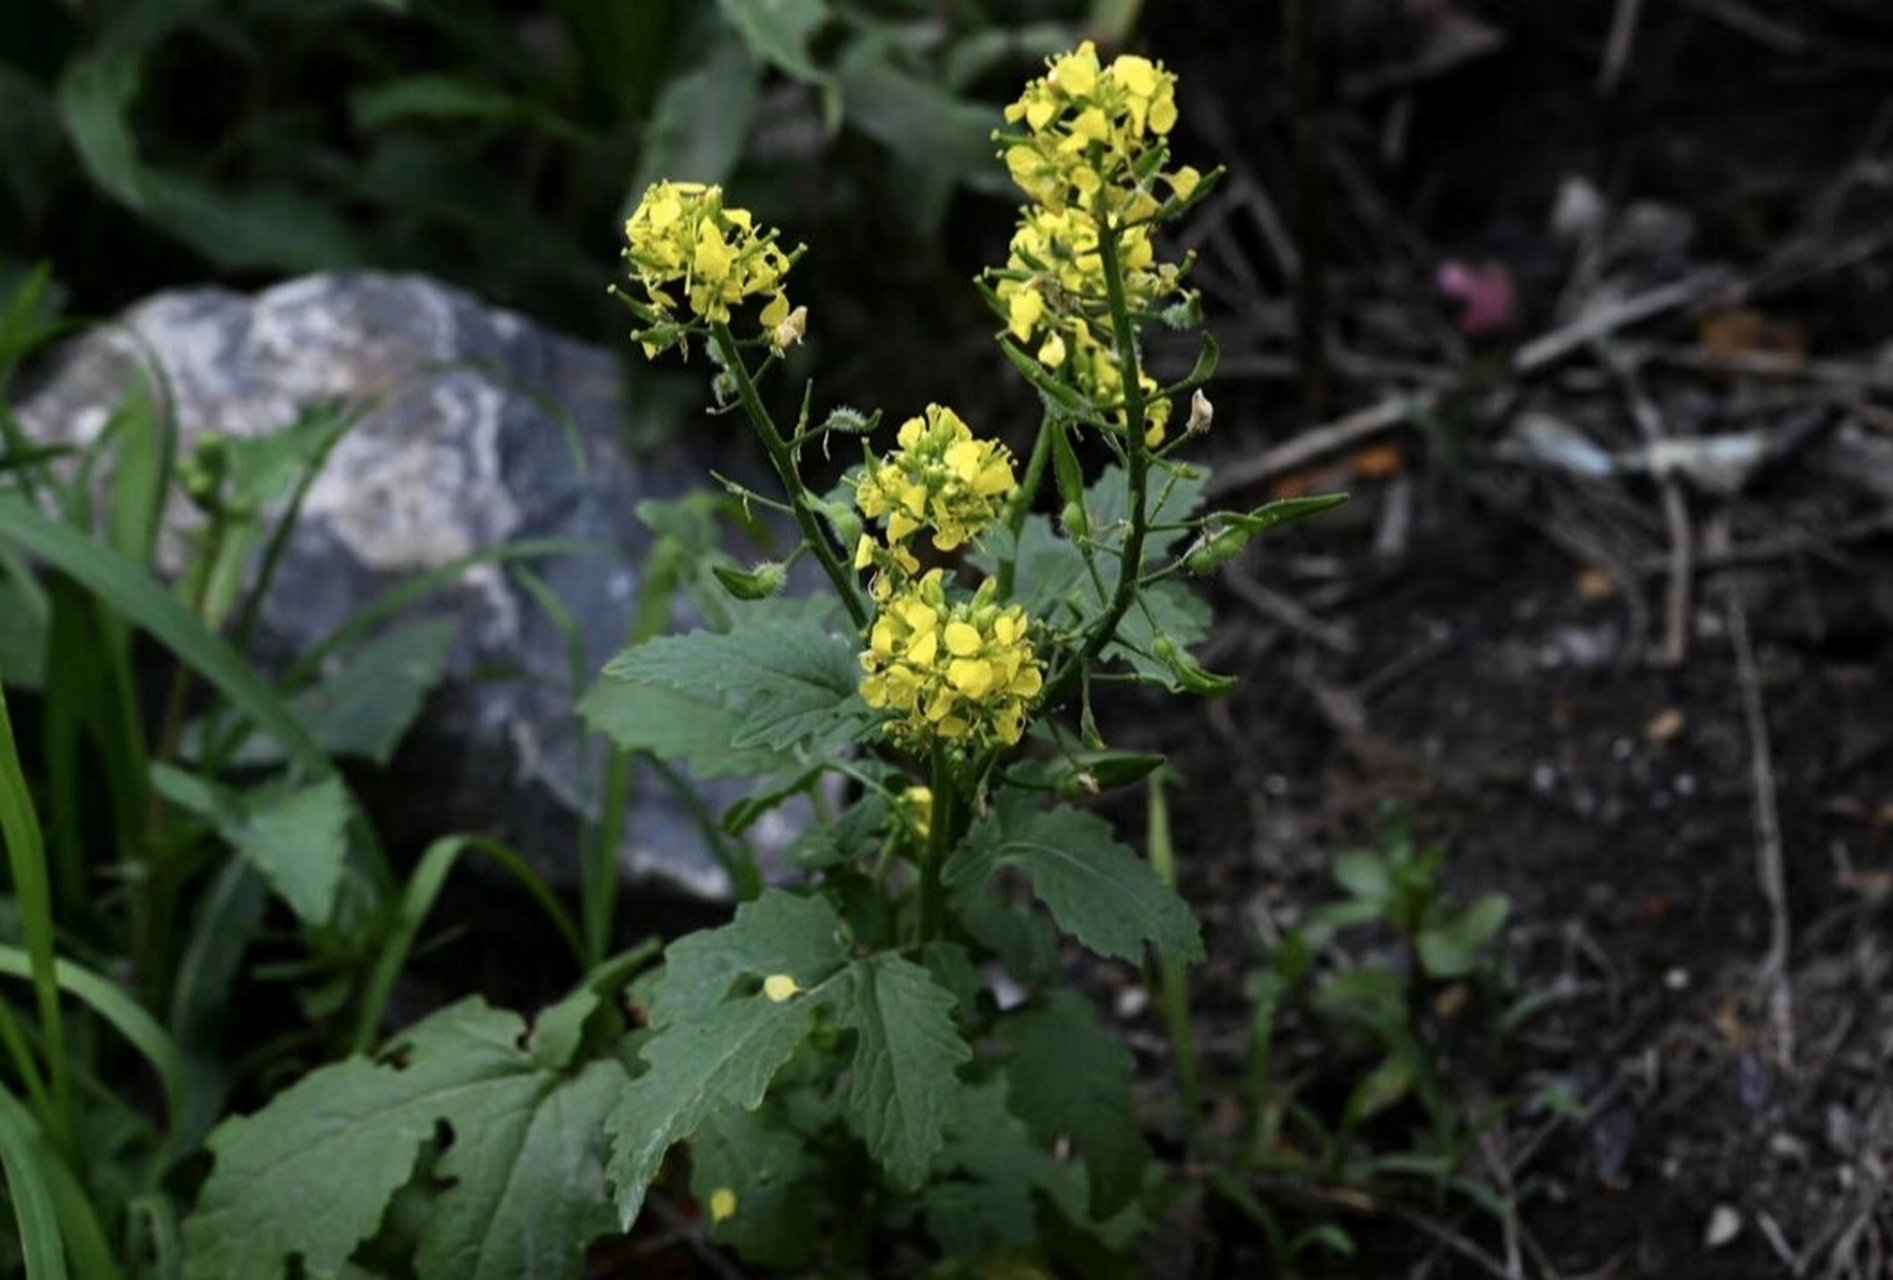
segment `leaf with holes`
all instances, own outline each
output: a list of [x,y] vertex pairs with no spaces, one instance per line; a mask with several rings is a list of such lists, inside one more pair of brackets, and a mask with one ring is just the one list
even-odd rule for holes
[[573,1071],[548,1069],[520,1047],[527,1027],[517,1016],[474,999],[452,1007],[416,1026],[381,1060],[353,1057],[310,1074],[253,1115],[226,1120],[206,1141],[216,1163],[184,1231],[189,1280],[247,1280],[283,1274],[294,1255],[309,1276],[333,1276],[377,1229],[393,1195],[411,1179],[423,1148],[445,1124],[452,1138],[432,1173],[450,1181],[420,1233],[413,1267],[421,1280],[508,1280],[521,1276],[574,1280],[582,1274],[583,1246],[613,1225],[601,1171],[599,1129],[625,1078],[622,1067],[606,1059]]

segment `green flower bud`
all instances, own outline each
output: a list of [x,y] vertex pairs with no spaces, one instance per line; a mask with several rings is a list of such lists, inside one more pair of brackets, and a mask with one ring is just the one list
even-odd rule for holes
[[719,583],[737,599],[749,601],[764,599],[778,594],[786,581],[786,568],[781,562],[768,561],[757,565],[751,570],[745,571],[722,565],[713,566],[712,571]]

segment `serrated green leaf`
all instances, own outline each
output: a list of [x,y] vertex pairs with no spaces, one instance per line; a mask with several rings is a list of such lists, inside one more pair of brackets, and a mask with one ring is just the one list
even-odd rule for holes
[[944,1143],[944,1123],[960,1085],[954,1069],[972,1055],[952,1019],[957,1000],[923,967],[889,952],[855,964],[834,1000],[835,1020],[857,1033],[848,1103],[851,1115],[869,1149],[897,1185],[916,1188]]
[[620,1223],[626,1230],[638,1218],[646,1193],[671,1145],[694,1134],[709,1115],[725,1108],[755,1109],[761,1102],[772,1079],[808,1036],[820,1001],[806,994],[778,1003],[760,994],[747,999],[724,1003],[653,1034],[639,1049],[649,1069],[629,1084],[605,1124],[612,1143],[607,1173],[615,1194]]
[[668,947],[664,967],[652,990],[650,1022],[659,1029],[707,1011],[723,1002],[739,977],[759,979],[785,973],[805,988],[812,988],[834,974],[849,958],[840,919],[826,900],[771,889],[738,908],[731,924],[687,935]]
[[698,1130],[691,1145],[691,1186],[693,1196],[706,1207],[720,1190],[735,1195],[735,1212],[721,1221],[709,1219],[709,1235],[714,1242],[732,1247],[749,1263],[773,1268],[796,1269],[807,1262],[815,1250],[818,1217],[810,1211],[807,1183],[815,1174],[805,1139],[791,1130],[773,1111],[728,1109],[712,1114]]
[[944,870],[949,885],[984,880],[1001,867],[1012,867],[1023,873],[1064,931],[1095,952],[1135,963],[1141,960],[1147,942],[1186,962],[1203,958],[1200,930],[1187,905],[1157,877],[1151,867],[1115,838],[1108,824],[1094,815],[1066,807],[1038,811],[1029,796],[1008,795],[971,830]]
[[626,650],[606,668],[605,680],[691,693],[698,698],[710,693],[734,713],[735,729],[728,746],[738,749],[801,750],[816,754],[852,743],[867,719],[858,695],[857,640],[829,631],[823,620],[826,602],[778,599],[749,604],[737,611],[729,633],[695,632],[687,636],[659,638]]
[[445,1123],[453,1139],[435,1169],[454,1183],[440,1194],[421,1236],[416,1261],[421,1280],[496,1280],[530,1275],[558,1280],[580,1276],[583,1245],[612,1225],[596,1150],[599,1126],[625,1075],[615,1062],[598,1060],[573,1076],[545,1071],[518,1047],[526,1028],[518,1017],[472,999],[420,1023],[395,1047],[403,1066],[356,1057],[315,1071],[252,1116],[229,1119],[206,1140],[217,1161],[184,1233],[190,1280],[250,1280],[282,1274],[294,1254],[311,1277],[335,1276],[361,1242],[374,1233],[394,1193],[411,1178],[420,1148]]
[[682,763],[699,780],[761,776],[797,767],[798,761],[789,753],[732,746],[739,727],[739,715],[708,690],[690,691],[627,683],[607,678],[597,681],[579,704],[578,711],[588,726],[627,750],[646,751],[664,760]]
[[328,755],[363,757],[385,766],[422,709],[427,696],[444,678],[457,633],[453,624],[438,619],[401,625],[361,647],[333,677],[294,698],[294,704],[310,733]]
[[1090,1004],[1074,993],[1059,990],[1040,1005],[1003,1021],[999,1031],[1014,1053],[1007,1069],[1009,1106],[1042,1145],[1069,1138],[1088,1167],[1092,1213],[1106,1217],[1129,1202],[1139,1189],[1150,1153],[1137,1124],[1132,1093],[1136,1064],[1128,1049],[1102,1026]]
[[222,838],[249,863],[305,923],[326,924],[332,913],[347,854],[346,828],[351,814],[351,800],[339,777],[289,792],[273,786],[246,793],[231,790],[168,766],[158,765],[152,771],[152,783],[165,798],[209,822]]

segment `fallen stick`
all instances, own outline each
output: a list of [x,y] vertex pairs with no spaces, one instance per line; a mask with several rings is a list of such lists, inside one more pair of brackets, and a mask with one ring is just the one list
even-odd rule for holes
[[1207,492],[1213,497],[1263,482],[1371,440],[1419,413],[1429,412],[1438,404],[1441,392],[1435,390],[1395,396],[1309,431],[1259,455],[1213,470]]
[[[1795,1055],[1794,1020],[1789,973],[1790,927],[1786,897],[1783,845],[1766,715],[1746,613],[1733,578],[1724,583],[1726,611],[1750,749],[1758,879],[1770,920],[1770,941],[1760,969],[1767,996],[1767,1008],[1774,1035],[1777,1065],[1783,1072],[1792,1072]],[[1724,553],[1729,543],[1726,520],[1718,520],[1712,528],[1711,548]]]

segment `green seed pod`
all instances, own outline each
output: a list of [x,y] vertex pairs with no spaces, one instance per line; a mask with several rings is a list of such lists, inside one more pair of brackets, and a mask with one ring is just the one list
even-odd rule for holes
[[786,582],[786,567],[778,562],[769,561],[759,564],[749,571],[743,571],[727,566],[714,566],[712,572],[722,586],[738,599],[749,601],[764,599],[776,595]]
[[1078,502],[1068,502],[1062,509],[1060,520],[1067,536],[1074,539],[1089,535],[1090,527],[1087,515],[1083,507]]

